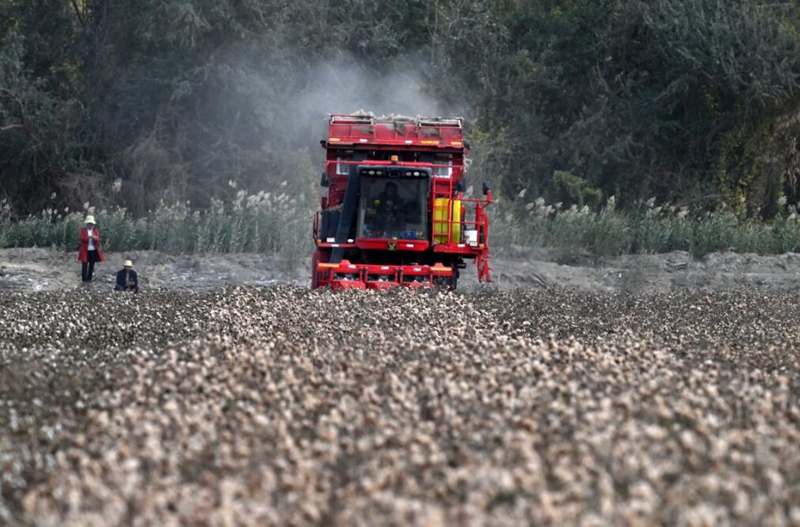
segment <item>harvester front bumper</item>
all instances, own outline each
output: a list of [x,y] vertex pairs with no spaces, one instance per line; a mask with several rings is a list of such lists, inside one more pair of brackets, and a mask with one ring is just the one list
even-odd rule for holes
[[383,265],[351,264],[347,259],[339,263],[320,263],[316,264],[317,282],[318,287],[330,286],[334,290],[359,289],[388,290],[397,287],[407,287],[416,288],[433,287],[450,288],[456,269],[439,264],[435,264],[431,266],[407,265]]

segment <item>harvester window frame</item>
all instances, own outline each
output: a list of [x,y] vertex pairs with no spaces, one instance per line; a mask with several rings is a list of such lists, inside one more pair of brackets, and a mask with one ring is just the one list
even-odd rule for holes
[[453,172],[454,158],[453,154],[436,154],[435,161],[436,166],[433,167],[433,177],[438,178],[448,178],[452,176]]
[[[391,177],[385,174],[377,175],[365,174],[365,170],[361,170],[361,184],[357,218],[357,239],[364,239],[383,240],[381,239],[419,241],[428,240],[429,234],[429,228],[427,214],[430,189],[430,180],[428,171],[415,168],[396,167],[403,173],[407,171],[420,174],[416,176]],[[383,189],[388,182],[394,182],[397,186],[398,194],[402,199],[404,193],[408,201],[408,193],[405,189],[412,188],[410,195],[415,200],[416,208],[413,213],[409,212],[405,214],[418,218],[418,221],[411,223],[416,228],[395,232],[390,232],[388,236],[386,231],[378,231],[381,235],[374,235],[366,229],[367,212],[373,208],[379,194],[376,194],[376,189]],[[413,232],[417,233],[415,237],[402,237],[403,233]]]
[[335,170],[336,175],[343,176],[349,175],[350,171],[350,165],[346,163],[339,163],[343,161],[345,162],[353,160],[352,152],[342,152],[337,155],[336,161]]

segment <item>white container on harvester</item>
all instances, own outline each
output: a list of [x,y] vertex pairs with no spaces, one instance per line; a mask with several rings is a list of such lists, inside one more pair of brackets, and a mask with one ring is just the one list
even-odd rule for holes
[[478,230],[465,230],[465,240],[468,245],[473,246],[478,246]]

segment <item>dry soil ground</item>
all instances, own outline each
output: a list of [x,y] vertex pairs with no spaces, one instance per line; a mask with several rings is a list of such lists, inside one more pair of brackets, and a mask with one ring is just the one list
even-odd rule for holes
[[[588,255],[552,250],[535,250],[514,248],[497,252],[492,261],[496,281],[491,288],[504,291],[535,288],[567,288],[596,292],[626,291],[655,292],[694,290],[728,291],[733,290],[787,291],[800,292],[800,254],[769,256],[727,253],[713,254],[702,260],[693,259],[688,253],[680,252],[658,255],[635,255],[598,259]],[[142,279],[144,289],[209,290],[228,285],[251,285],[258,286],[280,284],[308,285],[310,257],[293,260],[249,254],[219,255],[170,255],[152,251],[109,254],[107,262],[97,266],[95,290],[110,292],[115,274],[125,259],[133,259]],[[80,270],[75,254],[48,249],[0,249],[0,291],[46,291],[75,289],[79,286]],[[458,287],[469,290],[478,289],[475,268],[469,263]]]
[[27,525],[567,525],[800,525],[800,300],[796,294],[769,292],[588,293],[560,289],[455,293],[333,293],[288,286],[206,291],[147,291],[139,295],[76,291],[0,293],[0,522]]

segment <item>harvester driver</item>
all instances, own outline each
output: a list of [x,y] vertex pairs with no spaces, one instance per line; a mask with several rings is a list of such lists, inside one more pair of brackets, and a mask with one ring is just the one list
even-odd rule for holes
[[403,230],[405,223],[405,204],[398,194],[396,183],[390,181],[385,184],[384,190],[375,201],[378,223],[385,232],[397,232]]

